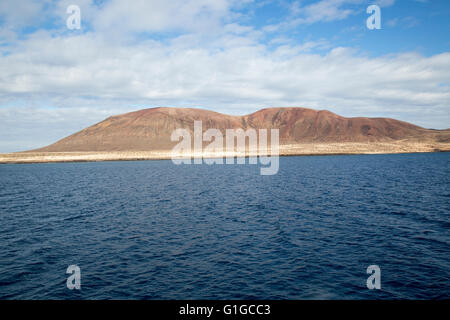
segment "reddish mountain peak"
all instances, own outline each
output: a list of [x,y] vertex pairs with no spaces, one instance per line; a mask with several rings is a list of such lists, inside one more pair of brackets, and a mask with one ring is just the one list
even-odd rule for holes
[[113,116],[38,151],[129,151],[164,150],[171,149],[175,143],[170,140],[171,133],[178,128],[184,128],[192,131],[194,122],[201,119],[204,131],[210,128],[216,128],[220,130],[241,128],[268,129],[274,128],[279,130],[280,144],[293,144],[317,142],[323,143],[346,142],[368,142],[401,140],[418,141],[445,141],[449,139],[450,131],[429,130],[401,121],[385,118],[348,118],[340,116],[326,110],[316,110],[297,107],[279,108],[266,108],[244,116],[227,115],[208,110],[192,108],[182,108],[156,107]]

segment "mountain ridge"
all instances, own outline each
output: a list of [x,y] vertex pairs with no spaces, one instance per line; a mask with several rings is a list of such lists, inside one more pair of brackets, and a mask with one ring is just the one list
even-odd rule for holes
[[346,117],[341,116],[327,110],[317,110],[299,107],[287,107],[265,108],[243,116],[229,115],[205,109],[189,108],[156,107],[134,111],[109,117],[104,120],[60,140],[48,146],[28,152],[82,152],[115,151],[138,151],[171,150],[176,143],[170,140],[170,135],[175,129],[183,128],[192,132],[194,121],[202,121],[203,131],[212,128],[218,129],[224,133],[226,129],[280,129],[280,145],[287,145],[307,143],[364,143],[404,141],[422,143],[450,143],[450,129],[442,130],[428,129],[403,121],[390,118]]

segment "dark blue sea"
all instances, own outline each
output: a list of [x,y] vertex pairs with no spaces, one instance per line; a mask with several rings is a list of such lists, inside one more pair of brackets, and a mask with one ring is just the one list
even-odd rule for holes
[[[149,161],[0,165],[0,299],[446,299],[450,298],[450,153],[426,154],[325,156],[282,157],[278,174],[271,176],[260,176],[259,165],[175,165],[170,161]],[[379,265],[381,272],[381,290],[369,290],[366,286],[368,265]],[[81,290],[68,290],[66,269],[71,264],[81,268]]]

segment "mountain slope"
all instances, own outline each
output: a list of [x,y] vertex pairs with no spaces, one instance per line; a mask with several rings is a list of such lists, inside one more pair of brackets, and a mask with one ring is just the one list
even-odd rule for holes
[[276,128],[280,130],[280,144],[355,142],[365,143],[370,142],[377,142],[404,141],[426,143],[441,142],[445,143],[450,142],[450,130],[435,130],[425,129],[406,122],[385,118],[346,118],[327,111],[319,111],[303,108],[272,108],[264,109],[245,116],[233,116],[200,109],[176,108],[151,108],[110,117],[101,122],[82,130],[51,145],[32,151],[40,152],[137,151],[170,150],[177,143],[169,141],[173,131],[178,128],[184,128],[193,131],[193,124],[195,120],[201,120],[203,125],[203,131],[213,127],[225,133],[225,129],[247,128],[262,129]]

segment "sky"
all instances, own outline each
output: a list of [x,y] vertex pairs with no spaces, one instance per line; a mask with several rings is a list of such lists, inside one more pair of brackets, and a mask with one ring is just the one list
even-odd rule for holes
[[[49,0],[0,0],[0,152],[12,152],[42,147],[113,115],[158,106],[203,108],[229,114],[243,115],[268,107],[283,107],[294,106],[328,110],[343,116],[389,117],[414,123],[423,127],[441,129],[450,127],[450,0],[298,0],[138,0],[130,1],[108,0],[53,1]],[[373,12],[367,13],[367,8],[374,4],[380,7],[381,29],[368,29],[366,22]],[[71,4],[80,7],[80,29],[69,29],[67,23],[73,13],[66,10]]]

